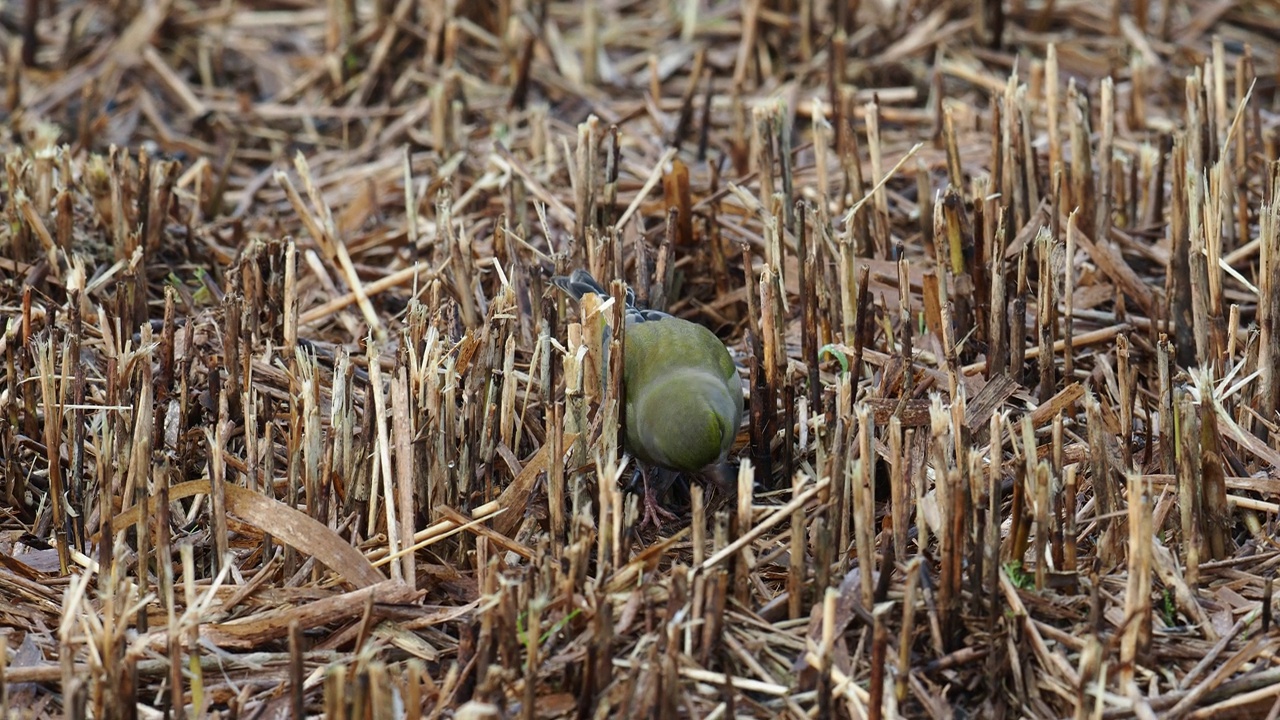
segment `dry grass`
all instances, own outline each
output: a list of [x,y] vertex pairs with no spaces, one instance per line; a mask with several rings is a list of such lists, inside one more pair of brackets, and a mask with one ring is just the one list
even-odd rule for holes
[[[1,5],[0,182],[0,611],[3,702],[9,717],[618,717],[1277,717],[1280,682],[1271,612],[1280,490],[1280,9],[1270,0],[1148,2],[816,3],[811,0],[552,2],[32,2]],[[633,284],[641,300],[713,327],[742,363],[750,400],[736,497],[696,484],[670,501],[689,523],[638,535],[617,431],[620,353],[604,354],[600,323],[575,324],[546,279],[577,265]]]

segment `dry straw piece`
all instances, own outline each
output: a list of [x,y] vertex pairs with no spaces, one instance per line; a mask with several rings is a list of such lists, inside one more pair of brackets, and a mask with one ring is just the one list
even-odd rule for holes
[[[933,717],[1280,717],[1280,676],[1271,607],[1280,498],[1280,11],[1273,2],[999,3],[413,1],[328,3],[186,2],[0,3],[0,636],[0,699],[5,717]],[[741,367],[747,420],[736,441],[737,482],[676,484],[666,536],[637,531],[622,379],[624,282],[642,304],[703,323],[728,343]],[[591,270],[613,296],[575,311],[547,283],[575,266]]]

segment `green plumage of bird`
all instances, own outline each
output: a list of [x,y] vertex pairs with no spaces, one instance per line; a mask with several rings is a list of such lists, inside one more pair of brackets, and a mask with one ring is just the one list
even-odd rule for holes
[[[724,478],[725,462],[741,423],[743,411],[741,381],[726,346],[710,330],[698,324],[659,311],[634,307],[634,295],[628,288],[625,326],[623,393],[625,397],[625,448],[640,460],[668,471],[660,484],[663,493],[678,472],[698,472],[710,467]],[[609,298],[605,290],[583,269],[566,276],[553,277],[552,283],[577,300],[590,293]],[[658,515],[674,516],[658,507],[654,485],[645,480],[646,522],[657,524]]]

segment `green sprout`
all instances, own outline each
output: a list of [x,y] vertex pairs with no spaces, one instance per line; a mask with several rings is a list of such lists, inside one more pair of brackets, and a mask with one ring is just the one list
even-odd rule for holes
[[834,344],[828,344],[819,349],[819,358],[821,359],[827,355],[831,355],[837,359],[841,366],[841,373],[846,375],[849,371],[849,363],[845,354]]

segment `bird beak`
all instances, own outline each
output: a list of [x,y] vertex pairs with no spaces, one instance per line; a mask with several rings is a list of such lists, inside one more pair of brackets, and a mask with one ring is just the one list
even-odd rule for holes
[[737,472],[731,467],[727,461],[721,461],[711,466],[707,469],[706,474],[726,496],[734,497],[737,484]]

